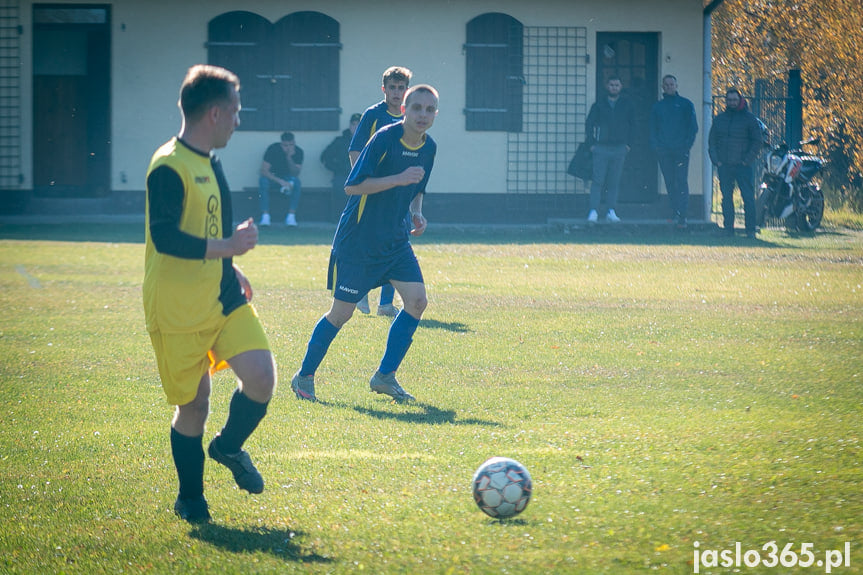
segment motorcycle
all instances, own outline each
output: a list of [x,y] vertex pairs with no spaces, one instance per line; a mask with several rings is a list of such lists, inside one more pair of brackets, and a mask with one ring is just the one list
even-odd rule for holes
[[788,231],[812,232],[821,225],[824,208],[824,196],[817,181],[813,179],[823,168],[825,163],[822,158],[803,152],[803,146],[818,144],[819,139],[813,138],[799,143],[798,149],[790,149],[784,144],[774,147],[765,155],[763,175],[756,200],[756,220],[758,225],[763,227],[768,217],[783,220]]

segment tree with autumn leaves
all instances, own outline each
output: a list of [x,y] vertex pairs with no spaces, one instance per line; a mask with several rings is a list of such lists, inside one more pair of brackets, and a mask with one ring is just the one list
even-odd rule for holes
[[820,152],[829,162],[823,179],[829,202],[863,212],[863,54],[863,9],[859,0],[726,0],[712,3],[712,79],[715,91],[719,92],[732,85],[751,95],[756,79],[784,79],[789,69],[801,69],[803,83],[803,136],[821,138]]

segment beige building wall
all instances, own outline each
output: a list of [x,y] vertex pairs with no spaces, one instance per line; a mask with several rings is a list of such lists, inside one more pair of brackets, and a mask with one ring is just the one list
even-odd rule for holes
[[[581,26],[587,28],[588,70],[588,95],[595,94],[596,31],[660,32],[660,74],[674,73],[679,80],[681,94],[695,102],[700,126],[704,125],[698,96],[702,90],[702,4],[700,0],[593,0],[589,1],[521,0],[470,1],[431,0],[418,4],[396,4],[375,0],[326,0],[286,2],[257,0],[241,3],[218,0],[118,0],[106,3],[112,5],[112,142],[111,183],[113,190],[142,190],[149,157],[161,143],[179,131],[180,117],[176,105],[179,84],[188,66],[206,61],[207,23],[215,16],[233,10],[250,10],[274,22],[291,12],[310,10],[324,13],[340,22],[342,44],[340,90],[343,129],[349,116],[381,100],[380,75],[385,68],[396,63],[414,70],[414,83],[427,82],[440,89],[440,115],[430,132],[440,145],[429,190],[438,193],[502,193],[506,191],[506,132],[465,132],[465,57],[463,49],[467,21],[485,12],[503,12],[521,21],[524,26]],[[279,132],[238,132],[220,154],[232,190],[255,185],[264,148],[278,139]],[[22,2],[22,130],[24,187],[32,186],[32,80],[31,76],[32,2]],[[338,132],[296,132],[298,144],[305,149],[304,186],[329,186],[329,173],[319,164],[318,155]],[[689,177],[695,194],[701,179],[701,163],[693,157]],[[388,25],[381,26],[381,15],[387,15]],[[701,130],[694,149],[700,151]]]

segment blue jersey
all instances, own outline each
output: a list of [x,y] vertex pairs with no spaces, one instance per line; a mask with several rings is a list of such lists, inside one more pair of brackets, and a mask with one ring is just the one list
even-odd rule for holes
[[433,165],[436,152],[436,143],[427,133],[421,147],[411,149],[401,141],[404,132],[403,123],[399,122],[378,130],[362,151],[347,181],[345,186],[357,185],[369,177],[384,177],[397,174],[412,166],[422,166],[426,173],[419,183],[391,188],[379,193],[368,195],[350,195],[334,236],[333,251],[336,258],[348,258],[360,261],[377,261],[389,259],[401,250],[409,247],[410,225],[405,216],[413,199],[420,193],[424,193]]
[[394,116],[388,111],[388,107],[385,101],[381,101],[365,110],[350,143],[349,151],[360,152],[369,141],[375,132],[385,126],[398,122],[402,119],[403,115]]

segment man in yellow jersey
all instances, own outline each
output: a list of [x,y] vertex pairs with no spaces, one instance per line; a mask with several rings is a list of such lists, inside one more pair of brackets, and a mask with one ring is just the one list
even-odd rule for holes
[[211,518],[203,492],[204,451],[203,436],[208,415],[212,371],[225,365],[232,367],[239,382],[231,400],[226,424],[208,445],[209,456],[229,469],[239,487],[252,493],[263,492],[264,481],[242,446],[265,415],[276,384],[276,367],[263,328],[251,303],[252,291],[249,282],[231,260],[255,247],[259,234],[251,218],[232,231],[231,195],[219,161],[211,152],[226,145],[239,122],[240,98],[238,76],[223,68],[198,64],[189,69],[180,89],[181,132],[154,152],[148,171],[146,185],[146,245],[143,296],[147,328],[154,348],[163,389],[169,403],[177,406],[172,420],[170,442],[180,487],[173,511],[189,523],[208,522]]

